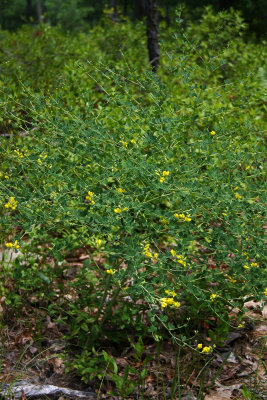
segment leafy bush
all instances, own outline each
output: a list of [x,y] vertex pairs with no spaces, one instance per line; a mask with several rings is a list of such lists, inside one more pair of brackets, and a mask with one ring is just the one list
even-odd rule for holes
[[[9,140],[1,139],[1,151],[3,159],[0,196],[1,210],[2,242],[11,247],[19,246],[25,257],[18,258],[12,267],[13,293],[4,284],[2,290],[8,304],[15,302],[14,293],[22,293],[24,301],[31,301],[28,292],[38,297],[38,304],[70,327],[70,338],[85,349],[106,340],[122,343],[129,333],[152,336],[157,340],[170,334],[173,340],[195,348],[206,326],[210,342],[201,351],[209,354],[213,346],[221,342],[234,322],[231,310],[238,309],[237,321],[241,321],[244,311],[243,304],[249,298],[264,299],[263,205],[263,148],[264,77],[261,70],[263,61],[260,46],[245,45],[241,39],[225,50],[218,48],[220,41],[207,54],[202,32],[215,27],[214,18],[220,23],[222,16],[210,16],[210,21],[205,17],[199,29],[190,27],[187,33],[194,38],[199,34],[201,45],[197,51],[184,32],[176,36],[177,51],[169,52],[171,45],[166,34],[162,46],[165,50],[160,75],[156,77],[142,66],[136,50],[126,50],[126,41],[136,42],[143,28],[114,26],[109,34],[110,44],[125,33],[125,54],[120,58],[112,58],[112,51],[99,63],[86,61],[89,51],[84,43],[86,36],[67,37],[71,44],[67,53],[70,57],[58,75],[66,44],[58,31],[43,27],[44,39],[38,37],[36,54],[40,51],[40,85],[38,96],[29,74],[29,83],[21,86],[14,80],[17,70],[13,63],[5,78],[11,82],[11,103],[7,103],[4,124],[8,123],[17,130],[25,122],[36,129],[25,135],[12,135]],[[67,258],[77,253],[87,255],[82,267],[69,274]],[[102,54],[103,30],[98,26],[92,34],[90,45],[96,46],[96,56]],[[43,48],[52,34],[58,58],[53,58],[53,42]],[[50,59],[54,73],[48,73],[43,66]],[[238,51],[238,45],[245,50],[244,57],[249,63],[243,62]],[[18,89],[20,111],[12,111],[16,103]],[[233,22],[234,29],[224,32],[230,37],[236,26]],[[224,14],[223,18],[233,20],[233,15]],[[33,41],[29,30],[27,40]],[[10,273],[6,267],[2,276]],[[58,51],[59,41],[63,47]]]

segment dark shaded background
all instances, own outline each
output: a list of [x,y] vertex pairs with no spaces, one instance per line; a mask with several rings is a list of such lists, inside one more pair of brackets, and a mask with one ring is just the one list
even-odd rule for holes
[[[0,27],[3,29],[14,30],[26,23],[35,24],[41,21],[38,17],[38,2],[41,9],[41,16],[43,21],[52,25],[61,25],[64,30],[74,31],[77,30],[85,30],[91,25],[97,23],[103,14],[104,8],[117,7],[117,12],[114,18],[120,18],[119,15],[126,16],[133,20],[143,18],[145,14],[145,10],[146,0],[0,0],[1,7],[0,18]],[[251,36],[256,38],[261,37],[266,33],[267,19],[267,7],[266,0],[187,0],[183,2],[176,0],[158,0],[159,15],[161,20],[165,20],[167,24],[172,24],[175,17],[174,10],[183,4],[187,19],[196,20],[200,17],[205,6],[210,5],[217,11],[225,10],[231,7],[241,11],[244,20],[248,23]]]

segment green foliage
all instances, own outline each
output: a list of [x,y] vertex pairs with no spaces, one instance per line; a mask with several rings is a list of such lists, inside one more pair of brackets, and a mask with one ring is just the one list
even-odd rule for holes
[[[107,340],[120,344],[126,342],[130,331],[134,337],[147,335],[158,340],[171,336],[173,341],[196,349],[206,329],[212,346],[221,343],[234,322],[230,311],[238,309],[237,319],[241,321],[248,296],[263,301],[265,288],[263,223],[264,211],[264,145],[263,141],[266,80],[264,73],[265,54],[264,46],[244,43],[240,30],[245,27],[239,15],[231,12],[214,15],[209,9],[198,26],[190,25],[186,30],[169,28],[162,32],[162,65],[158,76],[154,76],[144,62],[146,55],[143,24],[115,24],[107,30],[107,18],[88,34],[64,35],[56,28],[41,26],[36,30],[25,27],[16,34],[1,32],[1,47],[10,49],[10,54],[2,54],[1,105],[4,111],[1,116],[2,131],[11,133],[9,138],[0,137],[2,159],[0,203],[1,242],[15,248],[17,240],[23,254],[9,268],[3,262],[1,295],[5,296],[7,305],[18,307],[18,300],[29,305],[31,292],[38,298],[39,306],[47,309],[51,316],[69,327],[69,339],[85,350],[75,367],[82,376],[90,377],[96,362],[91,356],[91,349]],[[86,254],[86,261],[72,273],[68,262],[69,256]],[[107,365],[113,365],[113,380],[121,392],[127,380],[118,376],[111,360]],[[142,341],[135,345],[136,355],[142,360]],[[99,364],[108,359],[107,353],[99,353]],[[12,291],[8,284],[12,273]]]

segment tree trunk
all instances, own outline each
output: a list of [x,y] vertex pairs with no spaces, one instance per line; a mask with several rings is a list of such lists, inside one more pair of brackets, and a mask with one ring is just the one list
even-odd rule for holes
[[32,14],[32,4],[31,0],[27,0],[26,3],[26,15],[27,21],[30,21],[30,18]]
[[40,0],[35,0],[36,4],[37,18],[37,19],[39,25],[42,21],[42,15],[41,4]]
[[229,8],[233,5],[233,1],[231,0],[219,0],[219,6],[220,10],[225,10]]
[[124,0],[123,7],[123,15],[126,16],[127,16],[128,10],[128,0]]
[[144,17],[146,13],[145,12],[145,0],[135,0],[135,2],[134,15],[135,19],[139,19],[139,20],[143,18]]
[[149,60],[152,67],[153,72],[156,72],[159,65],[160,53],[160,51],[158,41],[158,31],[157,8],[157,4],[156,0],[147,0],[147,41],[149,56]]
[[110,0],[110,8],[112,11],[110,15],[111,19],[115,22],[117,21],[117,16],[118,18],[117,11],[117,0]]

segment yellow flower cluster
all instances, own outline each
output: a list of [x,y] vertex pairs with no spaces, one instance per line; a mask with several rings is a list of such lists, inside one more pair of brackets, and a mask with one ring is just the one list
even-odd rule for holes
[[128,143],[125,141],[120,141],[120,143],[122,143],[123,148],[126,149],[127,149]]
[[21,151],[15,150],[14,149],[14,153],[20,158],[23,158],[24,157],[23,153],[19,152]]
[[175,258],[176,262],[177,262],[185,267],[186,265],[186,257],[185,257],[182,255],[177,254],[175,250],[171,249],[171,251],[170,251],[172,256]]
[[47,155],[42,156],[41,154],[39,159],[38,157],[38,161],[37,159],[39,165],[43,163],[42,162],[41,158],[46,159],[47,157]]
[[110,269],[106,270],[106,273],[111,275],[115,274],[116,270],[115,272],[113,269]]
[[179,213],[175,213],[174,216],[177,219],[182,221],[189,222],[191,221],[191,217],[189,213],[187,216],[183,213],[177,214]]
[[210,296],[210,300],[212,301],[218,296],[216,294],[212,293]]
[[88,193],[85,199],[89,202],[90,205],[94,205],[95,203],[92,199],[94,195],[94,193],[90,191],[88,191]]
[[239,200],[242,199],[242,196],[237,193],[235,193],[235,198]]
[[15,210],[17,207],[17,202],[14,197],[10,197],[9,201],[7,201],[9,202],[5,204],[5,208],[12,208],[10,209]]
[[144,246],[143,253],[144,254],[146,258],[151,258],[152,261],[155,262],[158,260],[158,253],[152,253],[150,250],[150,244],[147,244]]
[[101,245],[102,244],[102,240],[100,239],[99,238],[96,242],[96,246],[98,249]]
[[225,276],[229,279],[231,283],[236,283],[237,281],[237,280],[226,274]]
[[177,295],[174,291],[166,290],[165,289],[165,294],[170,295],[173,297],[176,297]]
[[121,194],[126,192],[126,190],[119,187],[119,188],[116,189],[117,192]]
[[[159,183],[163,183],[165,181],[165,177],[168,176],[169,176],[170,172],[171,171],[163,171],[159,181],[161,182]],[[160,176],[160,174],[157,170],[156,173],[156,175]]]
[[20,247],[18,244],[18,243],[17,239],[14,243],[10,242],[8,242],[6,243],[6,247],[9,248],[19,249]]
[[5,176],[1,171],[0,174],[0,178],[4,177],[2,178],[7,179],[11,178],[8,176],[10,175],[5,174]]
[[167,307],[168,306],[175,307],[173,308],[178,308],[182,305],[180,303],[174,300],[174,296],[175,298],[177,294],[174,291],[170,292],[169,290],[165,290],[165,293],[170,296],[171,295],[172,297],[165,298],[161,298],[160,301],[161,305],[161,309],[163,309]]
[[202,349],[202,353],[206,353],[207,354],[211,352],[212,352],[212,346],[206,346]]
[[160,218],[160,222],[165,225],[168,224],[168,220],[161,217]]
[[128,209],[128,207],[124,207],[123,209],[120,207],[118,207],[114,209],[114,212],[117,214],[119,214],[123,212],[123,211],[127,211]]
[[210,135],[214,136],[215,135],[215,131],[213,129],[210,133]]
[[212,352],[213,351],[213,347],[211,346],[206,346],[202,347],[204,346],[200,343],[197,345],[197,349],[200,350],[202,349],[202,353],[204,353],[208,354]]

